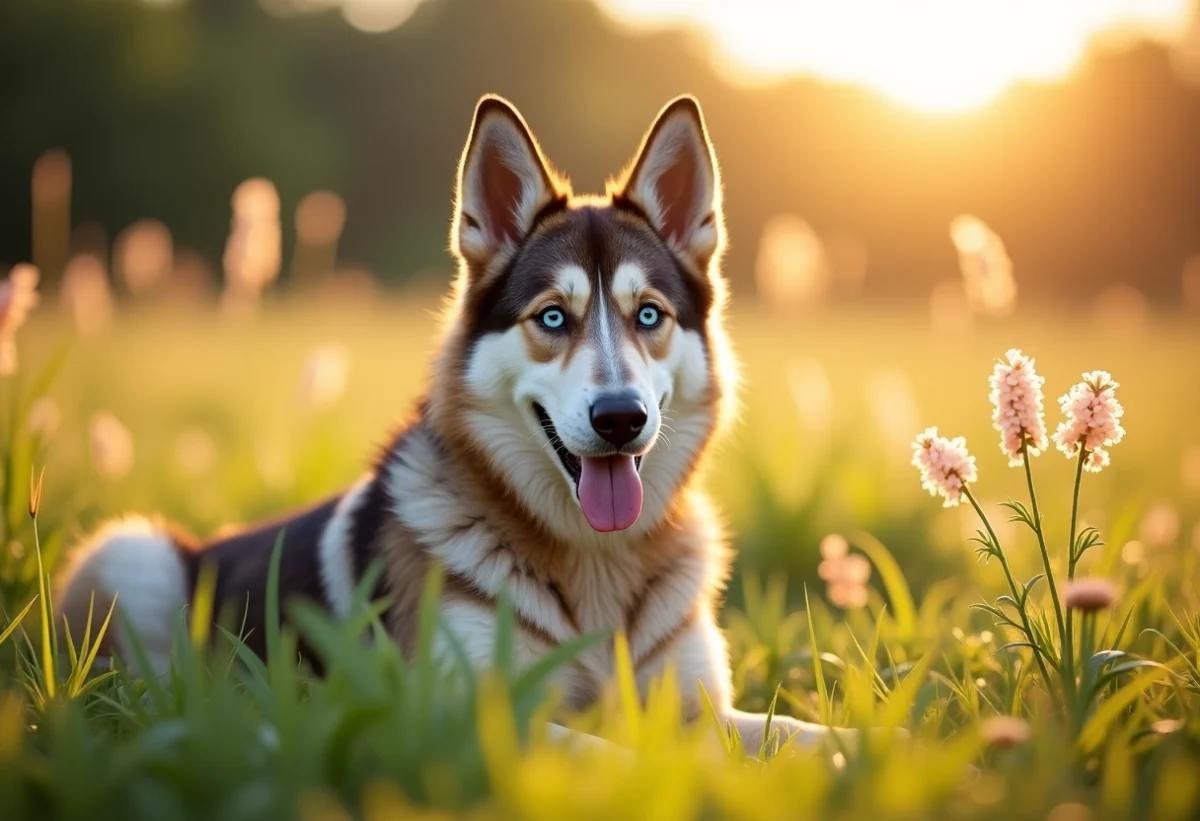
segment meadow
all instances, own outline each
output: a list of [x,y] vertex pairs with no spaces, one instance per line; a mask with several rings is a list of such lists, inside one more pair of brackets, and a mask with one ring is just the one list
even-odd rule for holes
[[[447,688],[424,653],[406,661],[386,640],[358,641],[377,613],[367,601],[345,625],[284,602],[331,672],[319,681],[294,664],[295,634],[274,632],[265,664],[250,657],[236,641],[180,619],[173,673],[160,682],[98,665],[46,622],[47,579],[88,530],[112,514],[156,511],[201,534],[317,499],[355,479],[389,427],[420,394],[440,296],[431,289],[401,293],[268,300],[254,316],[221,316],[214,307],[142,304],[122,307],[109,328],[83,337],[48,303],[19,331],[20,371],[2,381],[4,537],[0,568],[0,803],[5,818],[773,818],[1186,819],[1200,814],[1200,404],[1200,325],[1194,315],[1164,310],[1114,323],[1072,306],[1028,308],[1007,319],[977,317],[970,328],[934,328],[925,304],[782,311],[740,300],[729,318],[744,377],[738,423],[714,456],[706,481],[725,513],[738,557],[723,616],[734,654],[739,705],[849,726],[906,727],[908,736],[872,735],[856,748],[741,750],[706,720],[685,728],[673,715],[680,683],[668,681],[641,705],[621,677],[601,706],[571,723],[618,741],[634,753],[570,752],[544,738],[555,697],[544,670],[514,671],[500,652],[493,672]],[[1043,524],[1030,519],[1026,471],[1008,466],[992,426],[987,380],[998,358],[1014,346],[1038,360],[1051,431],[1061,416],[1055,400],[1089,370],[1113,373],[1127,431],[1104,472],[1083,474],[1077,529],[1070,518],[1077,466],[1053,448],[1030,460]],[[947,508],[924,491],[912,462],[914,436],[932,424],[945,436],[965,436],[980,473],[972,488],[1026,600],[995,604],[1009,589],[996,554],[985,564],[976,554],[979,523],[970,505]],[[1061,589],[1073,533],[1082,538],[1094,526],[1098,541],[1079,559],[1078,576],[1108,578],[1120,593],[1110,608],[1079,613],[1065,642],[1045,582],[1023,585],[1043,571],[1039,529]],[[859,558],[849,582],[834,572],[846,549]]]

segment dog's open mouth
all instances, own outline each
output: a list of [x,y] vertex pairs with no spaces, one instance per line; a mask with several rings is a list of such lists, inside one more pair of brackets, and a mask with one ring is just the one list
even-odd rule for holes
[[561,440],[548,413],[535,402],[533,408],[540,424],[557,456],[575,485],[577,500],[590,526],[599,533],[626,529],[635,523],[641,512],[643,492],[639,471],[642,457],[618,453],[596,457],[579,457],[572,453]]

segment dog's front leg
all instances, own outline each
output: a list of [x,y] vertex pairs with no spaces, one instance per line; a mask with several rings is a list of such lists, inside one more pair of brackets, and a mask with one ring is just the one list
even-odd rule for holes
[[622,749],[616,745],[600,737],[579,731],[551,722],[547,726],[547,738],[556,742],[560,742],[573,751],[579,751],[595,749],[607,749],[611,750]]
[[848,741],[853,738],[855,731],[802,721],[788,716],[778,715],[772,716],[768,727],[768,715],[759,713],[750,713],[730,708],[724,714],[725,722],[735,728],[747,753],[755,756],[762,747],[769,731],[780,743],[789,742],[802,747],[811,747],[833,739],[835,743]]

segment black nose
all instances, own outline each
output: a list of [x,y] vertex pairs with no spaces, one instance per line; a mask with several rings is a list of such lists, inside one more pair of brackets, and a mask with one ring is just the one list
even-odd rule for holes
[[605,440],[615,446],[620,447],[634,440],[641,432],[647,420],[647,411],[645,406],[636,396],[625,394],[601,396],[592,406],[590,416],[593,429]]

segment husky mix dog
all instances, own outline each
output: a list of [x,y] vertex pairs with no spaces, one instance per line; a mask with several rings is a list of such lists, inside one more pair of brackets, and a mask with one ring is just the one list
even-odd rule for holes
[[[412,649],[425,568],[436,562],[446,574],[439,608],[472,662],[484,668],[492,659],[497,597],[507,591],[517,620],[516,664],[525,666],[564,641],[591,631],[625,631],[639,686],[644,688],[670,664],[683,684],[685,720],[701,716],[700,682],[723,720],[736,727],[750,750],[759,749],[767,717],[734,710],[727,648],[714,612],[730,566],[726,540],[696,478],[705,455],[727,414],[735,377],[721,318],[726,288],[719,271],[724,236],[719,172],[700,109],[692,97],[677,98],[661,111],[629,167],[599,196],[577,196],[547,162],[520,114],[502,98],[481,99],[460,163],[450,244],[459,264],[425,398],[365,476],[341,495],[282,520],[200,543],[144,519],[128,519],[107,524],[74,557],[57,598],[75,637],[83,633],[90,608],[105,612],[116,597],[158,672],[167,669],[173,621],[192,593],[202,562],[216,567],[216,611],[235,606],[251,647],[263,652],[265,591],[270,555],[282,530],[280,596],[305,596],[344,616],[364,569],[381,558],[380,594],[390,601],[385,623],[401,648]],[[568,708],[584,708],[596,699],[614,672],[613,644],[607,641],[582,652],[558,678]],[[771,726],[788,736],[816,739],[828,729],[776,715]],[[128,636],[114,629],[105,650],[119,655],[128,650]]]

